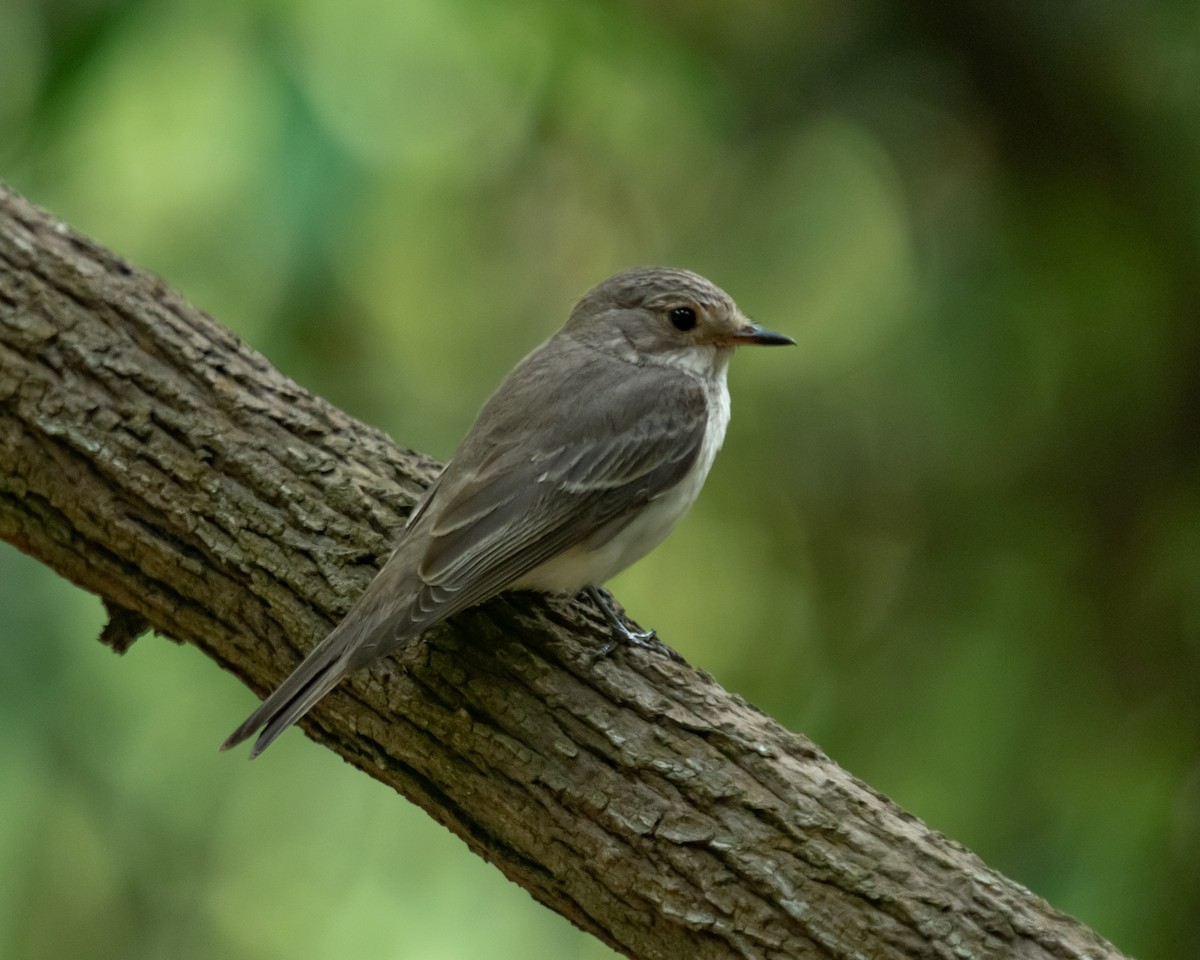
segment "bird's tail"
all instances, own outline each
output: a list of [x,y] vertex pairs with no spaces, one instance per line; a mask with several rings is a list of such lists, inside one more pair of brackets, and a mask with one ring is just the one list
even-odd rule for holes
[[356,666],[351,657],[352,649],[340,629],[336,629],[299,665],[221,745],[221,750],[227,750],[250,738],[259,728],[264,728],[251,749],[251,759],[259,755],[285,730],[301,718],[349,672]]
[[284,731],[299,720],[344,677],[380,657],[393,652],[421,631],[454,611],[454,607],[438,607],[434,616],[414,617],[413,612],[417,595],[416,562],[401,556],[399,546],[392,557],[334,629],[223,743],[221,750],[231,749],[262,729],[250,752],[251,759],[258,756]]

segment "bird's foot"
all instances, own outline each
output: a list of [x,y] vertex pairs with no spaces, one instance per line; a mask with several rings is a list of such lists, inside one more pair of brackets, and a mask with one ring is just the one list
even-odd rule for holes
[[612,629],[613,635],[593,656],[593,662],[606,658],[623,642],[635,646],[657,650],[663,647],[654,630],[642,631],[633,629],[625,616],[616,610],[610,597],[596,586],[585,587],[583,593],[601,613]]

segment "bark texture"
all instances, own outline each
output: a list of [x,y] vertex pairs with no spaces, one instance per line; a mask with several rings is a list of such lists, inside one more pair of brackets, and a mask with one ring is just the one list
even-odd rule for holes
[[[469,612],[340,686],[302,724],[311,737],[421,806],[543,903],[632,958],[1099,958],[1120,956],[1109,944],[840,769],[806,738],[787,731],[702,673],[663,654],[628,648],[594,665],[590,656],[608,632],[586,606],[515,594]],[[261,694],[274,686],[323,635],[378,568],[403,517],[438,466],[312,396],[157,279],[71,231],[14,194],[0,190],[0,535],[106,601],[112,618],[103,639],[120,650],[146,627],[201,648]]]

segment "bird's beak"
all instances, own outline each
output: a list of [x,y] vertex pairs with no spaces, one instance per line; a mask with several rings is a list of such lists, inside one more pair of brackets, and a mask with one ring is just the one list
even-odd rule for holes
[[795,345],[795,341],[786,335],[767,329],[753,322],[748,322],[737,330],[731,338],[734,343],[741,345],[764,345],[768,346],[789,345]]

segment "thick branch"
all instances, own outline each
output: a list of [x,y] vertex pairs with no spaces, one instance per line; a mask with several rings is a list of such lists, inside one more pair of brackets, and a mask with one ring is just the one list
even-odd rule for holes
[[[1116,957],[1113,947],[846,774],[803,737],[790,733],[688,665],[635,648],[593,665],[589,656],[606,634],[584,607],[530,596],[511,596],[470,612],[339,687],[305,722],[308,734],[420,805],[542,902],[632,958],[935,957]],[[437,467],[305,392],[228,332],[165,287],[10,193],[0,191],[0,535],[122,611],[110,633],[120,643],[144,625],[199,647],[261,694],[280,680],[337,619],[376,570],[403,515]]]

